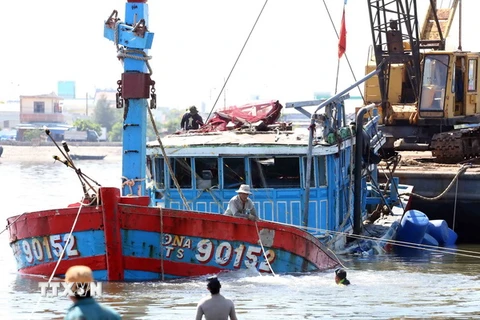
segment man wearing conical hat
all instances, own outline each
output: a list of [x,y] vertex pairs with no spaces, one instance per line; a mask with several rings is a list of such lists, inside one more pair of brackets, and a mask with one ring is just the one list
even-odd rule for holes
[[251,193],[249,185],[242,184],[236,192],[237,194],[236,196],[232,197],[225,212],[226,215],[230,215],[238,217],[248,218],[249,220],[256,221],[258,220],[258,216],[257,216],[255,207],[253,201],[248,197]]
[[90,283],[94,282],[92,271],[88,266],[78,265],[69,268],[65,275],[65,283],[72,283],[71,290],[75,295],[70,297],[74,304],[69,309],[64,318],[66,320],[115,320],[121,319],[121,316],[114,310],[106,306],[100,304],[91,296],[90,289]]

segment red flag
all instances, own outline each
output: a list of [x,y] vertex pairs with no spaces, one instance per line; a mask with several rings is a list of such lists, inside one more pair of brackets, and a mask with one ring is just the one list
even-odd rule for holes
[[339,37],[338,50],[338,58],[340,59],[345,52],[346,50],[346,35],[345,16],[345,9],[344,7],[343,11],[341,23],[340,33]]

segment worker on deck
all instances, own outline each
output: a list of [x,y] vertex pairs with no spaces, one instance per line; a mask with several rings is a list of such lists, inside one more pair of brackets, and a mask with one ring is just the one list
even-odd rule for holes
[[249,199],[249,195],[252,194],[250,190],[250,185],[242,184],[236,191],[237,195],[231,198],[228,205],[227,209],[224,214],[228,215],[246,218],[253,221],[257,221],[258,219],[253,201]]
[[191,106],[188,112],[184,114],[181,120],[181,124],[180,124],[182,129],[187,131],[190,130],[194,130],[198,129],[204,124],[203,121],[202,117],[198,114],[198,111],[195,106]]

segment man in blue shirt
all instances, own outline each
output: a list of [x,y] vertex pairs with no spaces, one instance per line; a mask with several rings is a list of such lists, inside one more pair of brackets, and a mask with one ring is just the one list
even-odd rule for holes
[[[116,320],[121,319],[121,316],[114,310],[106,306],[101,305],[90,295],[89,284],[94,281],[93,278],[92,271],[88,266],[76,265],[78,266],[73,266],[68,269],[65,275],[65,282],[69,283],[73,283],[71,290],[75,293],[75,296],[71,296],[70,298],[74,303],[69,309],[63,320]],[[85,285],[86,291],[84,291],[85,289],[77,286],[78,283]]]

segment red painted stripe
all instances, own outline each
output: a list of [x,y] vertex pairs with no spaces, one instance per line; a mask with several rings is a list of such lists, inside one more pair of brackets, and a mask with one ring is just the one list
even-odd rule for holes
[[[175,275],[175,276],[184,277],[197,276],[201,275],[217,273],[223,270],[223,269],[217,267],[194,264],[182,262],[174,262],[165,260],[163,263],[163,270],[164,274]],[[159,273],[160,275],[162,272],[162,265],[160,259],[146,258],[133,257],[129,256],[124,258],[126,270],[135,270]]]
[[120,281],[124,279],[123,257],[122,252],[122,241],[120,229],[120,214],[118,210],[118,204],[120,197],[120,191],[116,188],[100,188],[100,197],[102,204],[104,229],[106,249],[107,273],[109,281]]
[[[13,222],[16,217],[9,218],[7,223],[13,223],[9,229],[10,235],[10,242],[26,238],[43,236],[57,234],[69,233],[79,210],[78,208],[64,208],[64,209],[41,211],[37,212],[32,212],[25,214],[14,223]],[[82,208],[74,231],[99,230],[103,229],[103,218],[101,214],[101,209],[94,207],[84,207]]]
[[[72,266],[77,265],[85,265],[89,266],[93,270],[105,270],[106,266],[105,255],[99,256],[75,258],[61,261],[56,271],[55,276],[64,275],[68,269]],[[20,269],[19,271],[21,274],[40,275],[46,275],[50,276],[55,268],[57,261],[54,261]]]

